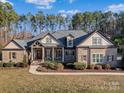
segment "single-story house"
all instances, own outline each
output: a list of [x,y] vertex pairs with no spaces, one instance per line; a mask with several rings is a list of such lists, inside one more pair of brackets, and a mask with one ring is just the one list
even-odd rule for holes
[[2,61],[5,62],[9,62],[10,60],[16,62],[22,62],[25,54],[28,61],[33,62],[44,62],[49,60],[50,61],[72,62],[84,62],[88,64],[110,64],[113,66],[117,66],[117,48],[105,35],[98,31],[87,33],[83,31],[77,31],[71,30],[73,31],[64,31],[46,32],[42,32],[40,35],[36,36],[29,40],[13,40],[6,45],[5,46],[2,50]]

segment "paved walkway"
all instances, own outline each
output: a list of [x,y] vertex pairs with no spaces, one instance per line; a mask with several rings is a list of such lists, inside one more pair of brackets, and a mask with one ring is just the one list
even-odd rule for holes
[[38,66],[36,66],[32,65],[32,67],[31,65],[29,71],[31,74],[40,75],[122,75],[120,76],[124,75],[124,73],[116,72],[118,73],[114,72],[70,72],[72,73],[66,72],[37,72],[36,69]]

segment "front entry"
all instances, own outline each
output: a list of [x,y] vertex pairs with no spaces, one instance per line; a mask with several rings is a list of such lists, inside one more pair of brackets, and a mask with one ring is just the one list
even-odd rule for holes
[[36,60],[41,60],[42,58],[42,49],[35,49],[34,58]]

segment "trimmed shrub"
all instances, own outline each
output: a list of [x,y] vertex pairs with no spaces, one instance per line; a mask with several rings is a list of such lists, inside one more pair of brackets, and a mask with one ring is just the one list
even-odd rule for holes
[[48,63],[48,69],[56,70],[56,66],[55,63],[51,62],[52,63]]
[[63,70],[64,69],[64,65],[62,63],[52,62],[45,62],[41,64],[41,66],[47,68],[47,69],[56,70]]
[[100,70],[102,70],[102,65],[98,64],[100,65],[97,64],[95,67],[95,69]]
[[44,66],[45,68],[55,70],[56,69],[56,65],[55,67],[56,63],[54,62],[45,62],[41,64],[43,68]]
[[14,62],[9,62],[7,63],[3,63],[3,67],[14,67]]
[[93,69],[91,70],[95,69],[95,64],[89,64],[88,67],[88,69]]
[[0,67],[3,67],[3,62],[0,62]]
[[75,63],[74,64],[74,68],[77,70],[82,70],[86,69],[86,63],[77,62]]
[[74,63],[67,63],[66,66],[67,68],[72,69],[74,68]]
[[15,64],[15,67],[27,67],[28,65],[28,64],[23,62],[19,62]]
[[105,64],[101,67],[104,69],[111,69],[111,65],[109,64]]
[[64,69],[64,65],[62,63],[58,63],[56,66],[56,70],[61,71]]

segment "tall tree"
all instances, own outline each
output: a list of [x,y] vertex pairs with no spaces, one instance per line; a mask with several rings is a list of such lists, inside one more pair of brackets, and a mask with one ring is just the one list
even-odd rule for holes
[[38,27],[39,27],[40,33],[44,30],[45,24],[45,17],[42,11],[38,11],[38,13],[36,15],[36,19]]

